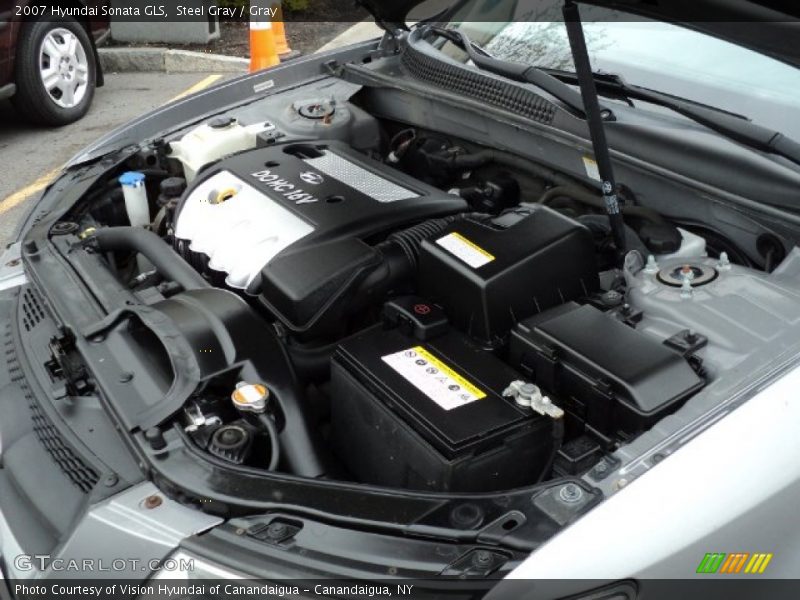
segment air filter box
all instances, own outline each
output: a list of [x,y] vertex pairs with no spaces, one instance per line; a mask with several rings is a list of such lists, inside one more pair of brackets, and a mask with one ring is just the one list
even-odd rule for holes
[[581,224],[544,206],[525,205],[496,217],[481,220],[467,219],[457,221],[441,234],[423,242],[420,255],[420,293],[443,306],[452,323],[485,345],[494,345],[505,336],[516,322],[554,306],[585,296],[597,290],[599,286],[594,245],[590,232]]
[[357,480],[366,483],[413,489],[474,492],[507,489],[533,483],[545,467],[552,443],[551,421],[517,405],[501,395],[505,387],[520,375],[490,353],[478,348],[464,335],[452,330],[431,340],[421,341],[403,334],[400,329],[385,330],[378,326],[349,339],[340,345],[332,360],[332,431],[335,451]]

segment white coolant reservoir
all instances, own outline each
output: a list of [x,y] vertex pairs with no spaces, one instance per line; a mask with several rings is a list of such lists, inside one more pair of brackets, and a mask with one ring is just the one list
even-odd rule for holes
[[707,256],[706,240],[702,237],[686,230],[678,228],[682,238],[681,246],[676,252],[659,256],[656,258],[660,261],[682,258],[698,258]]
[[274,129],[274,125],[265,121],[253,125],[243,126],[233,117],[218,117],[192,130],[179,140],[170,143],[171,155],[183,164],[185,180],[191,184],[201,168],[225,156],[238,152],[255,148],[257,144],[257,137],[259,133]]

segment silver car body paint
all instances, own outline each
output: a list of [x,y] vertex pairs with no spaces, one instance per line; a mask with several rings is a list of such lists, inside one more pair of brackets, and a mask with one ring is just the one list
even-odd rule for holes
[[[764,577],[777,578],[796,578],[800,562],[800,521],[796,518],[797,500],[800,496],[800,440],[796,427],[800,420],[800,402],[796,402],[800,381],[800,368],[795,368],[699,435],[538,549],[511,574],[509,579],[546,580],[691,578],[706,552],[766,552],[775,554]],[[512,588],[515,598],[547,599],[546,585],[508,586],[500,585],[488,598],[505,598]],[[575,592],[587,585],[575,580]],[[556,593],[565,594],[563,585]],[[530,595],[519,593],[527,589]]]
[[0,256],[0,291],[2,291],[23,285],[28,282],[21,259],[21,245],[19,242],[9,246]]
[[[175,550],[183,539],[205,531],[221,523],[222,519],[185,506],[169,499],[151,483],[145,481],[93,506],[76,526],[67,540],[51,556],[51,560],[59,559],[59,570],[18,570],[12,558],[21,554],[20,544],[11,536],[9,526],[0,513],[0,554],[4,557],[7,570],[5,576],[9,578],[30,579],[107,578],[139,580],[150,577],[149,561],[165,559]],[[89,560],[108,569],[103,571],[64,570],[63,566],[73,559],[80,565]],[[111,564],[115,561],[127,569],[118,569]],[[149,504],[147,498],[159,498]]]
[[685,262],[718,270],[718,276],[710,283],[694,288],[691,298],[682,298],[680,289],[660,284],[657,275],[642,268],[643,260],[637,267],[626,260],[627,299],[631,306],[644,314],[635,329],[663,341],[680,332],[689,329],[708,338],[707,344],[697,352],[709,379],[708,385],[677,410],[634,439],[614,452],[615,464],[606,469],[600,477],[595,469],[584,477],[587,482],[600,488],[608,495],[617,493],[619,479],[629,482],[643,474],[662,458],[670,454],[751,397],[758,391],[796,366],[800,355],[800,250],[796,249],[770,274],[734,265],[718,268],[717,260],[712,258],[680,259],[660,263],[658,268],[668,270]]

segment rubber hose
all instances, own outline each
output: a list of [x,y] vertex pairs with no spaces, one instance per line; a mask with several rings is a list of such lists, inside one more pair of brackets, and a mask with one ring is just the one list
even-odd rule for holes
[[453,170],[472,170],[490,164],[498,164],[522,171],[541,179],[551,182],[558,186],[575,186],[577,181],[543,165],[513,154],[492,150],[483,150],[469,154],[454,155],[447,157],[419,150],[428,162],[442,168]]
[[[593,214],[589,215],[584,215],[577,217],[577,221],[586,226],[594,233],[599,233],[605,236],[610,235],[610,225],[606,216],[599,214]],[[626,246],[627,251],[638,250],[644,256],[648,256],[651,252],[644,243],[634,229],[625,224]]]
[[[441,233],[451,223],[469,217],[486,217],[480,213],[463,213],[423,222],[392,234],[383,242],[376,246],[381,255],[381,262],[359,283],[354,295],[353,307],[361,307],[366,299],[372,299],[382,295],[393,286],[407,278],[414,273],[417,267],[420,248],[423,240]],[[286,344],[286,349],[295,368],[303,377],[315,381],[320,381],[330,373],[330,359],[339,343],[334,343],[322,346],[308,347]]]
[[338,346],[338,342],[335,343],[322,345],[314,347],[308,347],[289,344],[285,344],[286,349],[292,363],[297,373],[301,375],[303,379],[314,381],[322,381],[330,378],[330,361],[334,352]]
[[379,249],[386,249],[389,244],[397,245],[402,250],[408,261],[411,269],[416,269],[420,247],[423,240],[431,237],[441,232],[452,223],[465,218],[467,214],[459,214],[436,219],[429,220],[418,224],[401,231],[396,232],[387,237],[387,240],[378,246]]
[[140,253],[150,261],[162,276],[179,284],[184,290],[205,289],[209,287],[208,282],[182,258],[172,250],[170,246],[154,233],[144,228],[129,227],[112,227],[97,229],[85,242],[102,252],[113,251],[127,251]]
[[277,428],[274,421],[266,414],[259,414],[259,420],[265,428],[270,439],[270,460],[267,469],[269,471],[276,471],[280,457],[280,448]]
[[772,248],[767,249],[764,256],[764,272],[771,273],[775,268],[774,260],[776,251],[774,247],[770,247]]
[[[574,186],[558,186],[548,190],[539,198],[538,203],[546,205],[554,204],[556,199],[564,197],[572,199],[584,204],[600,210],[605,210],[605,208],[602,197],[598,196],[587,190]],[[655,210],[639,206],[619,205],[624,215],[634,217],[641,218],[655,224],[663,224],[667,223],[666,219]]]

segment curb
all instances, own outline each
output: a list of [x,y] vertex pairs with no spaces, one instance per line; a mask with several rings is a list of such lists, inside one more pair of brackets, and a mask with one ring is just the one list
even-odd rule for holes
[[133,48],[102,48],[98,50],[100,61],[104,72],[146,72],[191,73],[199,72],[234,73],[247,72],[249,68],[249,59],[214,54],[164,48],[135,47]]
[[[243,73],[249,71],[249,60],[224,55],[158,47],[107,47],[98,49],[102,69],[106,72],[155,72],[178,73]],[[323,52],[380,36],[383,31],[371,21],[365,21],[356,24],[316,51]]]
[[317,52],[324,52],[357,43],[363,42],[373,38],[379,37],[384,33],[382,29],[371,20],[368,20],[357,23],[326,44],[319,48]]

